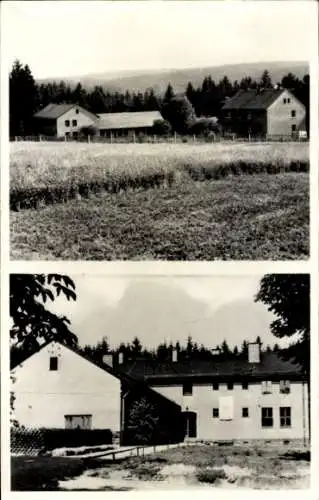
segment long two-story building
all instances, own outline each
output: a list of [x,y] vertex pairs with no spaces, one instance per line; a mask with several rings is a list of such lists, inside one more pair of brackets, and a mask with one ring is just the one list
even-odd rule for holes
[[13,382],[12,387],[15,397],[15,409],[14,416],[18,422],[28,428],[52,427],[57,428],[77,427],[91,429],[110,429],[114,432],[120,432],[122,444],[134,444],[134,430],[130,426],[130,411],[135,402],[146,398],[156,410],[159,419],[156,440],[182,441],[185,437],[194,439],[218,441],[264,441],[281,440],[287,442],[297,441],[307,443],[309,438],[308,391],[307,382],[299,366],[281,358],[277,353],[261,351],[260,344],[252,343],[248,345],[248,359],[222,360],[218,354],[206,360],[180,360],[177,351],[173,351],[171,358],[161,362],[146,360],[125,360],[122,353],[117,356],[107,355],[97,364],[87,359],[81,352],[56,342],[50,342],[41,346],[38,351],[13,368],[12,372]]

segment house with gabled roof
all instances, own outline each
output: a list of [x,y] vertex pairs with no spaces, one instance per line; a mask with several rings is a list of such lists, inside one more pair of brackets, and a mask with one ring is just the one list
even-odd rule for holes
[[100,362],[93,361],[85,356],[81,350],[57,341],[49,341],[41,344],[36,351],[12,367],[11,372],[12,383],[11,390],[15,398],[13,419],[28,429],[53,428],[109,429],[114,433],[119,433],[121,445],[135,444],[135,429],[130,427],[129,414],[133,404],[144,399],[153,407],[159,420],[153,437],[154,443],[183,441],[181,421],[181,409],[179,405],[152,389],[143,381],[120,371],[113,366],[112,356],[108,355]]
[[47,136],[70,139],[77,139],[84,129],[93,129],[97,135],[104,137],[113,137],[126,136],[136,134],[151,134],[155,120],[162,120],[161,112],[157,111],[127,112],[94,114],[90,112],[82,107],[74,104],[55,104],[51,103],[34,115],[34,123],[37,134]]
[[306,108],[289,90],[282,88],[272,88],[270,89],[258,89],[240,90],[232,97],[227,99],[221,111],[221,122],[226,133],[233,133],[239,136],[254,136],[280,138],[298,137],[306,132]]
[[97,115],[93,114],[82,107],[74,104],[57,104],[50,103],[46,107],[34,114],[34,126],[37,133],[46,136],[53,136],[61,138],[77,138],[79,135],[82,128],[94,126],[94,125],[98,119]]

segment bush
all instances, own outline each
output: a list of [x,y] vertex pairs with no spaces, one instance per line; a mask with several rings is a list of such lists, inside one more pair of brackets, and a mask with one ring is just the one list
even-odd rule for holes
[[212,484],[221,479],[226,479],[226,474],[223,469],[204,469],[199,471],[196,475],[196,477],[199,482],[210,483]]
[[154,135],[163,136],[171,135],[172,134],[172,130],[171,126],[169,122],[165,120],[155,120],[153,124],[153,126],[152,131]]

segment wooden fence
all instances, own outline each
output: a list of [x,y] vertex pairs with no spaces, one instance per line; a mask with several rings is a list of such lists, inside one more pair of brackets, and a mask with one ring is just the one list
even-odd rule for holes
[[155,136],[157,135],[110,137],[99,137],[101,136],[74,138],[70,137],[40,136],[30,136],[18,137],[18,136],[10,138],[10,142],[55,142],[90,143],[121,144],[142,143],[158,144],[162,143],[167,144],[178,144],[182,143],[189,144],[200,144],[218,142],[245,142],[249,143],[264,142],[308,142],[310,139],[296,136],[274,136],[262,137],[258,136],[244,137],[237,137],[234,135],[207,137],[197,136],[183,136],[176,134],[169,136]]

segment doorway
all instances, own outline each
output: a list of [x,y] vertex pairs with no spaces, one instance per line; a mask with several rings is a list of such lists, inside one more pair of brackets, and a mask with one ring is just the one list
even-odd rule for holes
[[197,436],[197,416],[196,412],[186,411],[182,413],[184,430],[184,437],[189,438],[196,438]]

